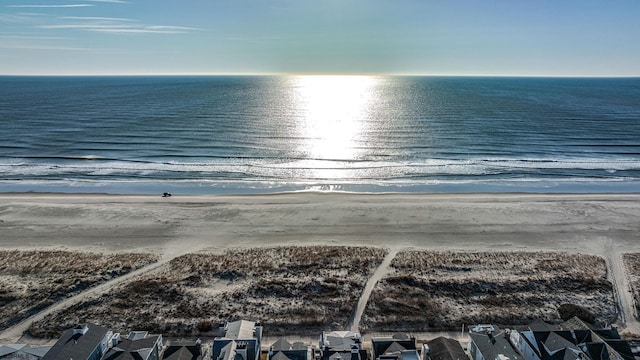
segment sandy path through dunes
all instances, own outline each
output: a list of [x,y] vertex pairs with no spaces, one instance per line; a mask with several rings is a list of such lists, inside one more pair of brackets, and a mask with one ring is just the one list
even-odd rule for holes
[[18,343],[23,335],[29,328],[32,323],[40,321],[50,314],[66,309],[91,297],[96,297],[108,292],[115,287],[131,281],[160,269],[173,259],[184,254],[200,251],[199,244],[184,242],[180,242],[180,244],[168,244],[163,253],[163,255],[158,262],[153,263],[131,272],[86,290],[78,294],[60,301],[50,306],[9,328],[0,331],[0,340],[9,343]]
[[620,249],[614,248],[610,242],[606,241],[604,246],[605,252],[605,261],[606,259],[609,275],[609,279],[612,283],[614,287],[614,291],[619,309],[618,318],[617,322],[624,331],[635,334],[640,334],[640,321],[638,321],[634,298],[630,284],[629,277],[626,271],[623,259],[623,254]]
[[358,301],[354,312],[347,325],[347,329],[355,332],[359,331],[360,322],[368,301],[373,290],[378,281],[384,277],[392,271],[391,262],[399,250],[394,248],[390,250],[376,270],[372,274],[368,280]]

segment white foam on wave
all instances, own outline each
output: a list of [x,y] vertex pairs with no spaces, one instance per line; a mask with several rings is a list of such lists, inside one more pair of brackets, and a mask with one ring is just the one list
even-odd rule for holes
[[[13,159],[0,162],[0,179],[30,179],[103,177],[127,179],[141,177],[162,180],[192,178],[223,179],[231,177],[237,180],[270,179],[277,181],[335,179],[340,180],[367,180],[380,179],[417,181],[415,179],[437,177],[474,176],[480,179],[484,176],[535,176],[536,171],[557,170],[556,174],[571,178],[578,176],[590,178],[584,171],[594,171],[594,179],[609,175],[612,177],[622,171],[640,171],[640,159],[565,158],[555,159],[538,158],[518,159],[499,158],[479,159],[430,159],[422,161],[405,161],[401,162],[379,161],[363,161],[359,162],[314,160],[230,159],[197,162],[149,162],[109,160],[103,161],[76,161],[54,162]],[[572,170],[581,171],[572,175]]]
[[491,159],[481,160],[479,161],[489,166],[497,166],[507,168],[520,168],[559,169],[573,169],[596,170],[640,170],[640,159],[636,160],[608,158],[577,158],[555,159],[538,158],[524,159],[498,159]]

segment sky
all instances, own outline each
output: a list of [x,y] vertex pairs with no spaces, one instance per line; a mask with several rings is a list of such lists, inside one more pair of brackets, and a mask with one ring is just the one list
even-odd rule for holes
[[548,76],[640,76],[640,0],[338,0],[0,0],[0,75],[139,74],[378,74]]

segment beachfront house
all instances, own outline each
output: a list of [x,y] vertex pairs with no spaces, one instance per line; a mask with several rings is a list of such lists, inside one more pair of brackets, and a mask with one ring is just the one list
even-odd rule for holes
[[323,332],[320,342],[320,349],[322,356],[322,360],[367,360],[367,351],[362,348],[362,339],[360,334],[356,332],[346,331],[332,331],[328,332]]
[[579,346],[593,360],[633,360],[634,358],[631,348],[628,341],[621,339],[617,330],[615,327],[593,329],[587,324],[578,318],[574,317],[558,325],[561,330],[570,330],[574,332]]
[[201,360],[206,355],[201,342],[198,338],[198,340],[190,342],[175,342],[168,344],[164,347],[163,356],[163,360]]
[[64,332],[58,340],[46,354],[42,358],[42,360],[65,360],[69,359],[78,360],[100,360],[102,356],[106,353],[112,341],[113,332],[107,328],[91,323],[86,323],[77,326]]
[[548,360],[552,359],[563,360],[579,360],[585,355],[577,345],[576,339],[574,335],[571,331],[561,330],[558,326],[547,323],[541,320],[536,320],[529,325],[528,329],[521,331],[512,331],[509,336],[510,341],[520,352],[524,356],[525,360]]
[[286,339],[280,338],[269,347],[268,360],[314,360],[315,348],[302,342],[297,342],[289,343]]
[[512,331],[510,335],[510,341],[514,344],[527,360],[630,360],[634,359],[631,349],[627,341],[621,339],[615,328],[599,329],[594,329],[576,317],[557,325],[549,324],[541,320],[537,320],[531,323],[525,331]]
[[244,320],[227,323],[220,328],[221,336],[214,339],[212,354],[212,359],[217,360],[260,360],[261,349],[262,327],[257,323]]
[[459,342],[453,339],[442,337],[438,337],[423,344],[422,349],[422,360],[470,360]]
[[496,325],[477,325],[470,328],[469,333],[469,352],[471,356],[471,360],[524,360],[523,357],[507,338],[504,331],[500,330]]
[[32,346],[28,344],[9,344],[5,345],[0,345],[0,360],[16,359],[25,360],[40,360],[51,348],[51,346]]
[[537,331],[527,330],[522,332],[512,331],[510,335],[510,340],[523,355],[526,360],[548,360],[552,359],[563,360],[578,360],[582,359],[582,350],[576,345],[576,341],[574,335],[571,331]]
[[145,331],[131,331],[126,338],[121,338],[118,333],[113,335],[111,346],[100,360],[160,360],[162,349],[162,335],[150,335]]
[[396,334],[390,337],[371,338],[372,348],[372,357],[376,360],[419,360],[420,358],[416,346],[415,338],[407,336],[406,334]]

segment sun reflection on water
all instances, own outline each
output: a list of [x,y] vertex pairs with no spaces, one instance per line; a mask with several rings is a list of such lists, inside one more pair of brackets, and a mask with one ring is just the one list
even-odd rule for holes
[[348,161],[360,160],[363,156],[362,143],[367,129],[371,106],[375,96],[375,86],[378,81],[376,77],[360,76],[298,76],[293,79],[293,95],[294,105],[299,115],[297,127],[298,135],[305,140],[300,149],[310,160],[325,160]]

